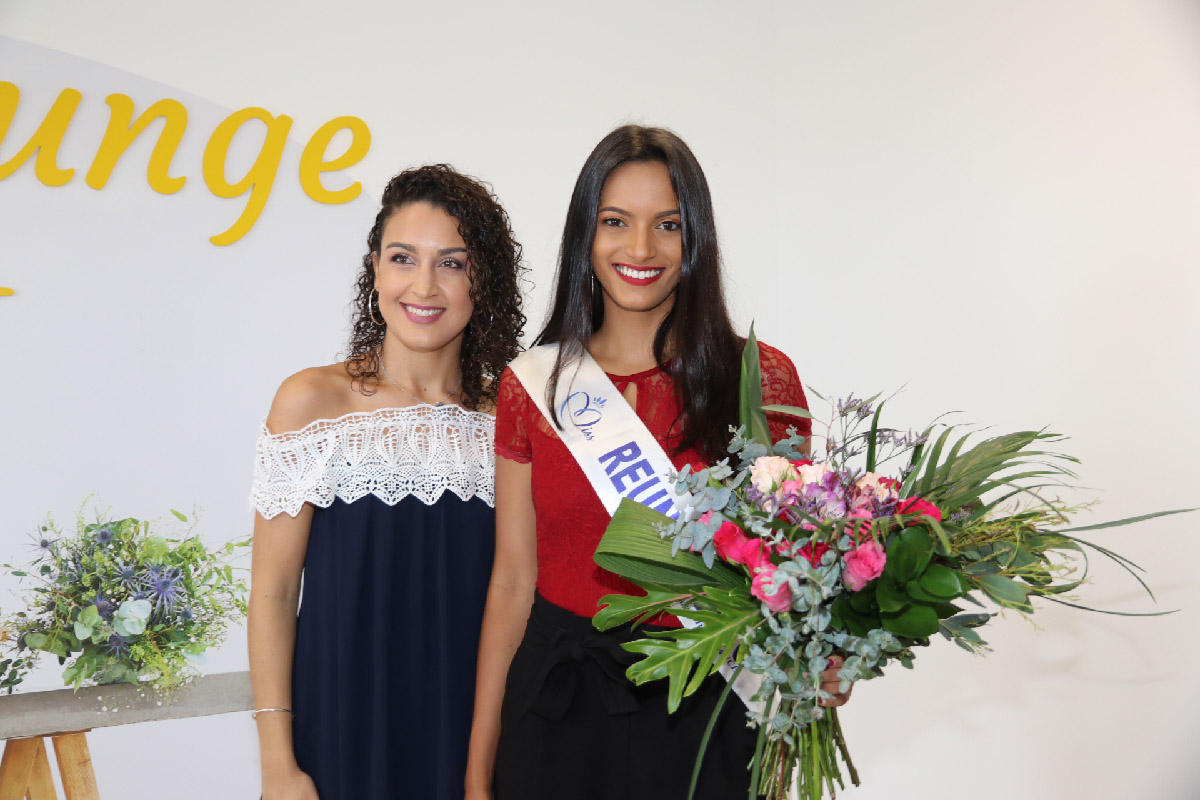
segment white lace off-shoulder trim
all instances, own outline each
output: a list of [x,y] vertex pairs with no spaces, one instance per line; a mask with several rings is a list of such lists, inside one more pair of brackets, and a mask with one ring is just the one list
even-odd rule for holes
[[263,421],[257,444],[251,507],[268,520],[282,512],[294,517],[306,502],[328,508],[337,497],[348,503],[371,493],[391,506],[412,494],[428,505],[437,501],[446,490],[465,500],[478,496],[494,508],[494,419],[485,413],[467,411],[456,405],[420,405],[348,414],[333,420],[319,419],[294,432],[271,434]]

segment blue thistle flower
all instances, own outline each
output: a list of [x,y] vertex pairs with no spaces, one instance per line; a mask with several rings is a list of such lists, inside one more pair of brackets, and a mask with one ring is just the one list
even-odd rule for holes
[[58,540],[51,537],[45,529],[43,529],[29,536],[31,542],[30,549],[42,556],[52,556],[56,554]]
[[111,620],[117,609],[116,604],[102,594],[98,594],[94,600],[94,604],[101,617],[107,620]]
[[106,654],[114,658],[119,659],[129,654],[129,647],[124,637],[114,633],[109,638],[104,647]]
[[95,531],[94,537],[97,545],[104,547],[112,543],[115,538],[115,534],[113,530],[106,525],[99,528]]
[[142,580],[142,589],[147,593],[145,598],[153,602],[155,615],[161,617],[174,612],[176,603],[182,598],[183,590],[181,582],[181,571],[177,568],[160,565],[151,565],[147,570],[146,576]]
[[193,612],[190,606],[184,606],[179,613],[179,620],[184,623],[191,622],[194,618]]
[[137,565],[133,564],[126,564],[119,557],[116,561],[116,580],[124,590],[134,592],[141,582],[141,578]]

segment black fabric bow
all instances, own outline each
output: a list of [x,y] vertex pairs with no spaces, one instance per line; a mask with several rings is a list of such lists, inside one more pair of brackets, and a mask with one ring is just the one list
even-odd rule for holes
[[530,711],[551,721],[561,720],[568,710],[582,676],[590,672],[596,677],[595,683],[606,713],[611,716],[637,712],[638,702],[625,675],[626,668],[637,660],[637,656],[623,649],[620,640],[598,633],[592,633],[582,636],[560,628],[548,631],[549,645],[534,695],[529,707]]

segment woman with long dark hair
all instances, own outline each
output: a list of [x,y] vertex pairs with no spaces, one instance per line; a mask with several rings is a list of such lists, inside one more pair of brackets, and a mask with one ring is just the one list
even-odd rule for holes
[[[536,345],[558,345],[548,377],[541,385],[524,385],[511,368],[502,373],[497,421],[497,549],[481,637],[475,713],[467,775],[467,797],[506,800],[633,798],[684,800],[699,742],[723,684],[713,677],[669,716],[665,680],[635,688],[623,675],[632,657],[619,646],[634,636],[628,628],[599,634],[589,620],[604,594],[637,592],[634,586],[595,565],[592,556],[610,516],[560,435],[564,423],[558,379],[575,374],[584,358],[596,361],[677,468],[723,458],[737,414],[742,339],[735,334],[723,300],[720,256],[710,194],[704,174],[688,146],[665,129],[625,126],[604,137],[585,162],[571,197],[560,252],[553,307]],[[700,776],[698,798],[746,796],[755,735],[746,725],[743,709],[730,702],[723,711]],[[775,348],[761,346],[764,403],[805,406],[804,394],[792,363]],[[772,416],[772,434],[781,439],[790,425],[807,436],[809,421]],[[678,627],[678,619],[663,616],[653,622]]]
[[442,164],[403,171],[387,184],[357,282],[356,314],[346,362],[303,370],[281,385],[259,437],[252,502],[256,510],[249,623],[251,673],[260,741],[264,800],[357,800],[398,796],[460,800],[470,725],[476,646],[493,548],[495,378],[517,351],[523,321],[518,283],[521,253],[506,215],[488,188]]

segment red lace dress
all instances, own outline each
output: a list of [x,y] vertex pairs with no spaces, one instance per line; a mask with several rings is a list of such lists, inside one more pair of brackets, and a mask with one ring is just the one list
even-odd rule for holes
[[[538,591],[546,600],[583,617],[593,617],[600,597],[612,593],[641,594],[637,587],[594,564],[593,555],[610,518],[578,464],[530,398],[522,384],[508,368],[501,375],[494,447],[498,456],[522,463],[532,463],[532,492],[536,515]],[[670,429],[681,408],[670,377],[659,367],[629,376],[607,375],[622,393],[631,382],[637,386],[636,412],[668,454],[673,453],[677,432]],[[792,361],[778,349],[759,343],[764,403],[808,407],[805,396]],[[809,436],[811,421],[785,415],[768,414],[773,439],[784,438],[789,427],[795,427],[801,435]],[[677,470],[690,463],[696,470],[706,463],[696,451],[688,450],[671,458]]]

